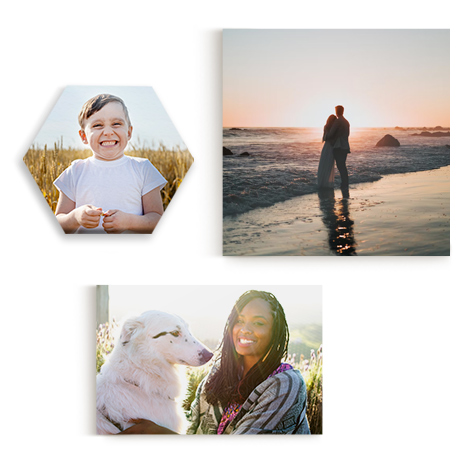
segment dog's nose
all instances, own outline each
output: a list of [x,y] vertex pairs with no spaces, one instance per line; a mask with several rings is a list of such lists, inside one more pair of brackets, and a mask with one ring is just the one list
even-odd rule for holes
[[212,357],[213,355],[214,354],[206,349],[203,349],[203,350],[199,352],[199,355],[204,362],[205,363],[209,361]]

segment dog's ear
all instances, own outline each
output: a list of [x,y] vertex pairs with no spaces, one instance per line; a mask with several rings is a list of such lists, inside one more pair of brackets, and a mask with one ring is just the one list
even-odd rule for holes
[[127,344],[137,333],[139,329],[143,327],[143,323],[136,318],[132,318],[125,321],[121,331],[120,340],[123,345]]

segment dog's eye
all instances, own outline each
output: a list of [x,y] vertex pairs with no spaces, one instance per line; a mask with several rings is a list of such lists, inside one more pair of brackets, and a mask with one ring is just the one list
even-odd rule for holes
[[169,333],[174,336],[175,337],[176,337],[180,336],[180,332],[177,330],[173,331]]
[[156,339],[167,334],[167,332],[162,332],[158,334],[152,337],[155,339]]

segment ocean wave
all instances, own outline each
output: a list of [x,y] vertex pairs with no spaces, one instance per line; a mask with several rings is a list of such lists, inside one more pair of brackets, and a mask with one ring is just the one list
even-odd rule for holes
[[[231,156],[224,156],[224,187],[223,206],[224,216],[234,216],[256,208],[265,207],[299,196],[318,192],[316,177],[322,144],[319,132],[313,139],[311,129],[282,129],[273,130],[237,131],[229,131],[240,134],[236,137],[230,136],[224,129],[224,145],[235,153]],[[358,135],[352,136],[351,143],[352,152],[348,157],[347,163],[351,185],[376,181],[385,175],[430,170],[439,168],[450,164],[449,138],[442,137],[442,144],[436,144],[436,138],[412,137],[406,132],[395,131],[402,145],[395,148],[375,148],[375,144],[383,135],[383,129],[369,129]],[[340,177],[336,170],[335,187],[340,186]],[[248,152],[250,157],[240,157],[241,152]]]

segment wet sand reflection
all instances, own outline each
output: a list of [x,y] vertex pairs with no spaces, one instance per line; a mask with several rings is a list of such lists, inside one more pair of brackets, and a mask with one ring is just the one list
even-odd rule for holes
[[349,194],[343,191],[343,198],[336,200],[335,197],[334,189],[321,189],[318,193],[320,208],[322,215],[322,220],[328,232],[328,241],[330,250],[337,255],[356,255],[356,242],[354,238],[354,233],[353,229],[354,221],[350,218],[349,201]]

